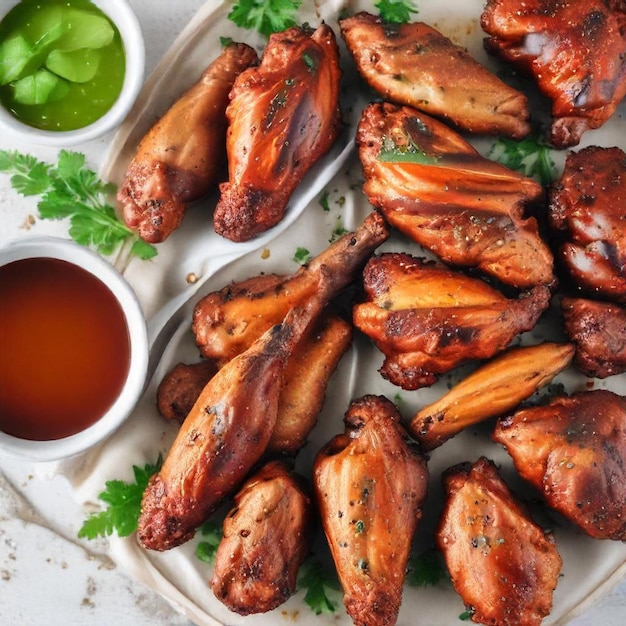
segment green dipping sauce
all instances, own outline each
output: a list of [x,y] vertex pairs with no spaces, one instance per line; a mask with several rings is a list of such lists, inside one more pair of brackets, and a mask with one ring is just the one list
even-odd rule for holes
[[121,91],[124,80],[126,62],[124,48],[119,31],[107,16],[89,0],[21,0],[0,23],[0,102],[15,117],[28,125],[45,130],[66,131],[85,127],[100,118],[113,106]]

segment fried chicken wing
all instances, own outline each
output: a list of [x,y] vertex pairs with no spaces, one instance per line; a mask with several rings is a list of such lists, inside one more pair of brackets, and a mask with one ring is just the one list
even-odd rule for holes
[[523,218],[523,206],[541,197],[542,189],[536,182],[482,156],[459,135],[438,121],[410,107],[399,107],[386,102],[369,105],[363,112],[357,133],[357,142],[365,176],[364,191],[373,205],[381,210],[389,223],[451,265],[475,267],[515,287],[524,288],[553,282],[553,258],[549,249],[539,236],[537,223],[534,217]]
[[562,563],[552,536],[545,533],[532,519],[501,478],[492,462],[483,457],[472,465],[468,463],[455,466],[446,471],[443,478],[447,498],[436,536],[437,544],[444,555],[454,586],[471,613],[471,618],[475,623],[502,626],[538,626],[551,611],[553,592],[557,585]]
[[220,56],[208,66],[197,83],[181,96],[150,130],[140,143],[128,167],[117,197],[125,223],[131,228],[136,229],[140,237],[149,243],[160,243],[181,225],[187,204],[204,196],[217,185],[221,169],[226,165],[226,110],[229,100],[228,96],[237,75],[259,61],[256,52],[246,44],[232,43],[225,47]]
[[476,370],[454,387],[440,399],[419,410],[411,422],[409,429],[425,451],[432,450],[470,425],[507,413],[547,384],[571,362],[575,349],[569,344],[545,343],[532,346],[511,348]]
[[501,351],[521,332],[532,329],[550,302],[550,288],[539,286],[521,295],[519,299],[509,299],[482,281],[402,253],[386,253],[370,259],[363,273],[363,284],[368,301],[353,306],[353,324],[373,340],[385,357],[380,373],[393,383],[407,389],[415,389],[433,384],[439,376],[470,360],[488,358]]
[[251,345],[253,341],[272,325],[281,321],[290,308],[315,296],[321,285],[329,281],[347,284],[356,279],[370,255],[389,237],[389,230],[383,218],[373,211],[356,230],[341,237],[295,273],[287,276],[264,275],[229,285],[200,299],[194,309],[192,326],[196,341],[201,352],[206,358],[215,359],[221,363],[228,361]]
[[344,602],[348,613],[357,626],[390,626],[396,623],[412,538],[421,517],[421,507],[427,492],[428,472],[425,460],[408,442],[408,437],[400,423],[400,416],[395,406],[384,397],[370,395],[353,401],[345,415],[346,434],[336,435],[316,456],[313,471],[314,490],[323,526],[344,593]]
[[341,129],[341,113],[339,103],[341,75],[338,49],[333,31],[329,26],[323,25],[315,30],[296,27],[271,35],[259,66],[243,72],[236,80],[230,95],[231,100],[227,110],[228,122],[227,145],[229,180],[220,185],[221,195],[214,213],[214,225],[217,233],[234,241],[247,241],[278,223],[284,216],[289,198],[308,170],[333,144]]
[[604,378],[626,372],[626,309],[614,304],[579,298],[564,298],[560,301],[567,335],[576,347],[574,363],[587,377]]
[[318,274],[307,297],[290,306],[282,322],[266,331],[246,350],[226,363],[206,385],[181,427],[159,472],[152,477],[143,495],[138,530],[138,540],[144,548],[163,550],[179,545],[192,537],[196,529],[229,493],[235,490],[266,451],[277,421],[279,398],[283,387],[286,364],[299,343],[330,301],[351,281],[356,267],[360,267],[364,248],[387,237],[387,230],[381,217],[373,214],[356,233],[352,233],[335,243],[332,252],[320,256],[325,262],[319,262]]
[[246,481],[235,497],[234,506],[227,515],[222,526],[223,535],[216,553],[214,573],[209,583],[216,597],[231,610],[242,615],[267,612],[281,605],[296,591],[297,573],[310,549],[313,514],[312,503],[302,480],[281,461],[270,461]]
[[530,133],[528,102],[525,95],[510,87],[437,30],[422,22],[399,24],[386,23],[380,18],[364,11],[339,21],[341,33],[360,73],[369,85],[386,100],[416,108],[432,115],[443,117],[461,129],[473,133],[503,135],[519,140]]
[[489,36],[485,41],[486,49],[534,76],[539,88],[552,101],[551,143],[558,148],[564,148],[578,144],[584,131],[602,126],[613,114],[626,93],[626,6],[622,0],[525,0],[487,0],[481,19],[481,26]]
[[562,176],[550,192],[549,217],[551,225],[561,239],[559,254],[561,260],[574,283],[584,292],[603,299],[607,299],[626,304],[626,154],[620,148],[605,148],[593,146],[568,154]]
[[209,381],[217,372],[218,368],[215,362],[210,360],[203,360],[192,364],[179,363],[162,379],[157,389],[157,407],[160,413],[164,418],[182,423],[193,406],[203,389]]
[[309,435],[315,426],[326,397],[326,390],[330,380],[341,358],[351,345],[352,337],[352,325],[340,318],[333,315],[322,320],[321,324],[303,338],[286,365],[283,388],[280,393],[277,421],[268,445],[268,452],[295,455],[306,443]]
[[494,440],[504,445],[511,456],[520,475],[536,487],[544,496],[548,504],[577,525],[590,536],[600,539],[626,540],[626,398],[606,390],[596,390],[555,398],[550,404],[521,410],[511,416],[501,419],[493,434]]

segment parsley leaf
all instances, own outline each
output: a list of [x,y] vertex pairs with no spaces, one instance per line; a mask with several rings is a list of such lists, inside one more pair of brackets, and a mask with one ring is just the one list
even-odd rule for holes
[[32,156],[14,151],[0,150],[0,171],[9,174],[12,187],[23,196],[41,196],[37,206],[41,218],[50,220],[70,219],[69,233],[73,240],[84,246],[92,246],[104,255],[110,255],[126,241],[132,241],[131,254],[142,259],[152,259],[157,253],[156,248],[144,242],[118,218],[113,207],[108,204],[107,197],[115,193],[115,186],[100,180],[95,172],[85,167],[85,155],[61,149],[56,166],[38,160]]
[[[331,572],[325,569],[321,562],[312,558],[308,558],[301,567],[298,573],[298,589],[306,589],[305,602],[317,616],[323,613],[333,613],[337,608],[341,587],[334,571]],[[336,599],[328,596],[336,596]]]
[[300,265],[305,265],[309,263],[311,259],[310,251],[306,248],[302,247],[298,247],[294,255],[293,260]]
[[329,193],[328,191],[324,191],[322,195],[320,197],[319,202],[324,212],[328,212],[330,211],[329,200]]
[[412,556],[409,561],[406,581],[410,586],[420,587],[435,586],[446,576],[446,571],[439,554],[434,550],[428,550],[416,556]]
[[216,554],[222,535],[222,530],[220,525],[212,520],[207,520],[201,527],[200,531],[205,540],[198,543],[195,553],[197,558],[203,562],[214,563]]
[[548,185],[554,181],[556,176],[555,165],[550,153],[550,146],[538,136],[532,135],[520,141],[504,138],[498,139],[493,145],[490,151],[489,157],[514,170],[522,173],[528,177],[532,177],[543,185]]
[[97,496],[108,505],[106,509],[97,513],[92,513],[84,522],[78,533],[78,538],[94,539],[111,535],[115,532],[120,537],[126,537],[133,533],[137,528],[143,494],[152,475],[159,471],[162,464],[162,458],[160,455],[155,465],[147,464],[142,468],[133,465],[135,482],[128,483],[121,480],[110,480],[105,483],[105,490]]
[[250,30],[255,30],[267,37],[273,33],[280,32],[297,24],[295,18],[298,10],[303,0],[238,0],[227,17],[238,26]]
[[380,17],[386,22],[391,23],[396,23],[400,24],[409,22],[411,19],[411,14],[417,14],[419,11],[412,1],[408,0],[380,0],[373,5],[378,9]]

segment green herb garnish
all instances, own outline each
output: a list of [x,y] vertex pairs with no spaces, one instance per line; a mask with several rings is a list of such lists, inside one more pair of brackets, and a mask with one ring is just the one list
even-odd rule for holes
[[331,238],[329,239],[329,243],[333,243],[340,238],[349,232],[343,225],[341,217],[337,217],[334,228],[331,233]]
[[373,4],[378,10],[380,16],[385,22],[392,23],[408,23],[411,19],[411,14],[416,14],[419,12],[414,3],[409,0],[379,0]]
[[296,25],[296,19],[297,11],[302,4],[302,0],[238,0],[227,17],[238,26],[250,30],[255,30],[267,37],[273,33],[279,32]]
[[474,612],[472,609],[468,609],[459,615],[459,620],[464,621],[470,620]]
[[[299,590],[306,589],[306,594],[304,599],[306,603],[317,616],[323,613],[333,613],[337,607],[341,588],[334,570],[330,571],[325,568],[320,561],[310,558],[303,563],[298,573],[298,581],[297,585]],[[332,597],[336,595],[336,599]]]
[[325,190],[319,200],[319,202],[322,208],[325,212],[329,212],[330,211],[329,200],[329,192]]
[[79,538],[92,539],[109,536],[115,533],[120,537],[126,537],[136,531],[141,508],[142,497],[151,476],[160,470],[162,459],[160,455],[155,465],[147,464],[142,468],[133,465],[135,482],[128,483],[121,480],[110,480],[105,483],[105,491],[99,494],[99,499],[108,504],[107,508],[100,512],[91,514],[84,522],[78,533]]
[[523,173],[526,177],[532,177],[543,185],[550,185],[556,177],[555,164],[550,153],[550,146],[540,137],[534,135],[519,141],[506,138],[501,138],[493,144],[489,155],[491,159],[496,160],[510,169]]
[[446,570],[438,553],[434,550],[428,550],[418,555],[411,557],[409,561],[406,582],[412,586],[419,587],[436,586],[446,575]]
[[300,265],[305,265],[309,263],[311,259],[310,251],[306,248],[302,247],[298,247],[294,255],[293,260]]
[[130,253],[142,259],[152,259],[157,253],[156,248],[142,240],[118,218],[113,207],[107,203],[107,197],[115,192],[115,186],[101,181],[95,172],[85,167],[85,155],[61,149],[56,166],[38,160],[33,156],[13,151],[0,150],[0,171],[11,175],[11,186],[23,196],[41,196],[38,205],[40,217],[48,220],[70,219],[69,233],[72,239],[83,246],[94,246],[102,255],[110,255],[124,242],[133,241]]
[[200,532],[203,538],[203,541],[199,542],[196,548],[195,554],[198,559],[204,562],[210,563],[214,563],[218,547],[222,537],[222,528],[218,523],[208,519],[201,527]]
[[383,138],[380,151],[377,156],[377,160],[381,162],[397,163],[411,163],[427,165],[436,165],[440,158],[428,154],[417,145],[408,135],[406,144],[399,145],[391,139],[387,138]]

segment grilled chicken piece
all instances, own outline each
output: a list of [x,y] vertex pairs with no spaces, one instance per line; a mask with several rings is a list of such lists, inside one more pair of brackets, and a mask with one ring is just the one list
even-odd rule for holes
[[[294,350],[285,367],[283,386],[279,395],[277,420],[266,452],[294,455],[304,446],[310,433],[314,427],[325,400],[326,388],[342,356],[349,348],[352,338],[352,326],[339,317],[323,316],[322,320],[306,334]],[[182,423],[193,407],[204,387],[215,374],[218,368],[209,360],[188,365],[179,364],[164,377],[157,391],[157,402],[160,413],[166,418]]]
[[310,549],[313,514],[312,503],[302,480],[282,461],[270,461],[247,480],[235,497],[235,503],[223,522],[223,535],[216,554],[214,574],[209,584],[217,598],[231,610],[242,615],[267,612],[279,606],[295,593],[298,570],[308,554]]
[[466,267],[476,267],[505,283],[523,289],[539,284],[550,284],[553,280],[553,259],[550,250],[540,238],[535,218],[522,216],[524,205],[539,198],[543,192],[541,186],[534,181],[480,156],[470,144],[445,125],[410,107],[400,107],[387,103],[375,103],[364,109],[357,133],[357,142],[365,176],[364,190],[372,204],[381,210],[391,224],[449,264]]
[[327,386],[341,358],[351,345],[352,337],[352,326],[339,317],[327,317],[310,333],[305,336],[288,361],[285,372],[283,388],[280,393],[277,421],[268,446],[267,452],[294,455],[306,444],[308,436],[315,426],[325,400]]
[[150,130],[140,143],[136,153],[129,164],[117,197],[126,224],[137,231],[140,237],[149,243],[160,243],[180,226],[188,203],[203,197],[215,187],[226,162],[226,110],[229,100],[228,96],[237,75],[259,61],[256,52],[246,44],[234,43],[225,47],[221,54],[205,71],[197,83],[181,96]]
[[468,426],[505,414],[516,408],[518,404],[552,381],[555,376],[570,364],[575,350],[570,344],[545,343],[537,345],[510,349],[479,368],[455,386],[440,399],[420,410],[410,423],[410,430],[425,451],[432,450]]
[[595,390],[556,398],[548,405],[520,410],[512,416],[501,419],[493,434],[494,440],[504,445],[511,456],[520,475],[536,487],[544,496],[548,504],[577,525],[590,536],[600,539],[626,540],[626,398],[605,390]]
[[181,427],[160,471],[152,477],[143,495],[137,539],[144,548],[165,550],[183,543],[192,537],[196,529],[227,495],[233,492],[266,451],[277,421],[279,398],[283,387],[285,367],[290,357],[313,322],[318,320],[324,308],[351,281],[356,266],[360,266],[364,247],[386,237],[387,230],[381,217],[372,215],[360,229],[335,243],[332,252],[322,255],[326,262],[319,265],[317,279],[307,297],[292,305],[281,323],[268,329],[246,350],[225,364],[205,387]]
[[557,585],[562,563],[552,536],[547,534],[535,523],[501,478],[492,462],[483,457],[472,465],[465,463],[453,467],[444,472],[443,481],[447,498],[436,536],[437,543],[444,556],[455,588],[470,611],[472,621],[481,624],[492,624],[500,626],[538,626],[551,611],[553,592]]
[[220,185],[221,196],[214,212],[214,225],[217,233],[234,241],[247,241],[278,223],[284,215],[290,196],[310,168],[333,144],[341,129],[341,114],[339,103],[341,74],[338,49],[333,31],[325,24],[316,30],[294,27],[271,36],[259,66],[243,72],[235,82],[227,112],[228,121],[227,146],[229,181]]
[[560,259],[574,282],[584,292],[603,299],[607,298],[626,305],[626,154],[619,148],[603,148],[593,146],[568,154],[562,176],[552,189],[549,208],[550,223],[562,240],[559,252]]
[[617,305],[585,299],[564,297],[561,301],[561,307],[564,317],[566,333],[576,347],[574,362],[580,371],[589,377],[604,378],[626,372],[626,309]]
[[533,0],[522,2],[518,0],[487,0],[481,19],[481,25],[490,37],[485,40],[486,49],[533,76],[539,88],[552,101],[551,143],[559,149],[577,145],[584,131],[602,126],[613,114],[626,93],[626,64],[622,61],[626,55],[626,6],[622,0]]
[[396,623],[412,538],[421,517],[421,507],[427,492],[428,473],[425,460],[408,441],[408,436],[400,423],[400,416],[395,406],[384,397],[370,395],[353,401],[345,415],[346,434],[338,435],[322,448],[316,457],[313,470],[314,490],[323,526],[344,593],[345,606],[354,623],[360,626],[390,626]]
[[203,389],[212,377],[216,374],[218,369],[214,361],[204,360],[199,362],[189,364],[179,363],[162,379],[157,389],[157,407],[160,413],[164,418],[182,423],[193,406]]
[[353,306],[353,324],[372,339],[385,357],[380,373],[393,383],[405,389],[415,389],[433,384],[439,376],[470,360],[489,358],[506,348],[516,335],[533,328],[550,301],[550,289],[546,286],[539,286],[521,295],[519,299],[509,299],[482,281],[419,259],[404,253],[386,253],[370,259],[363,273],[364,288],[369,301]]
[[517,139],[525,137],[530,131],[528,103],[525,95],[510,87],[474,59],[463,49],[435,29],[423,23],[390,24],[369,13],[362,12],[339,21],[341,33],[360,73],[369,85],[386,100],[416,108],[432,115],[443,117],[461,129],[472,133],[502,135]]
[[208,294],[197,303],[194,309],[192,326],[196,341],[202,354],[221,363],[226,362],[249,347],[268,328],[282,320],[290,308],[314,297],[323,284],[329,281],[347,284],[356,279],[369,257],[389,236],[389,230],[383,218],[373,211],[364,221],[360,227],[337,240],[294,274],[288,276],[264,275],[229,285],[219,291]]

